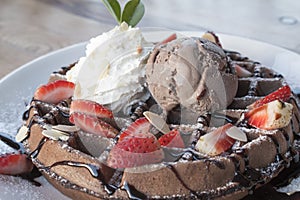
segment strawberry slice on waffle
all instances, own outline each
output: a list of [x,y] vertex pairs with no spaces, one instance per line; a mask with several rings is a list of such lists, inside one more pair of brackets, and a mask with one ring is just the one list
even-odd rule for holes
[[141,133],[148,133],[150,129],[151,125],[149,121],[144,117],[140,118],[135,121],[129,126],[120,134],[119,141],[121,141],[126,137],[130,135],[133,135]]
[[45,85],[40,86],[35,92],[34,95],[34,99],[42,101],[53,104],[56,104],[63,100],[67,99],[73,96],[74,91],[75,87],[75,84],[71,82],[64,80],[56,80],[58,81],[51,82]]
[[10,153],[8,154],[0,155],[0,174],[11,175],[19,175],[28,173],[32,171],[33,167],[33,166],[32,162],[28,159],[26,154],[14,153]]
[[245,118],[251,126],[262,129],[269,130],[275,129],[282,128],[288,125],[290,122],[292,115],[293,108],[292,104],[276,100],[271,102],[262,105],[262,106],[257,107],[245,113]]
[[77,100],[73,100],[70,107],[70,114],[77,112],[84,113],[88,115],[93,116],[100,118],[108,118],[112,119],[113,118],[113,114],[111,110],[108,109],[102,105],[93,101],[87,100],[83,100],[79,99]]
[[74,124],[81,129],[86,132],[98,135],[109,138],[112,138],[116,136],[119,132],[118,130],[113,127],[109,124],[94,116],[91,116],[84,113],[77,112],[73,112],[70,116],[70,122]]
[[112,124],[113,120],[113,115],[112,111],[111,111],[102,105],[92,101],[86,100],[73,100],[70,107],[70,116],[69,121],[84,131],[105,137],[111,138],[115,137],[118,133],[119,131],[110,124],[110,121]]
[[169,147],[184,148],[185,146],[185,145],[179,131],[176,128],[168,133],[160,137],[158,140],[162,147],[163,146]]
[[116,145],[111,149],[107,162],[108,166],[115,168],[122,168],[135,167],[143,165],[161,162],[164,157],[163,151],[160,144],[156,138],[153,134],[149,132],[151,125],[149,121],[145,118],[139,118],[129,126],[121,133],[118,141]]
[[278,100],[285,102],[288,101],[291,96],[291,88],[287,85],[286,85],[271,93],[263,98],[258,100],[251,104],[246,108],[251,109],[252,109],[256,108],[273,101]]
[[232,127],[233,125],[229,123],[216,129],[200,137],[195,147],[199,152],[212,156],[215,156],[220,154],[226,151],[232,147],[236,140],[226,134],[226,131]]
[[111,149],[107,162],[108,166],[115,168],[126,168],[135,167],[148,164],[158,163],[162,161],[164,156],[163,151],[161,148],[159,143],[154,135],[150,133],[140,133],[128,135],[121,140],[119,140],[117,144]]

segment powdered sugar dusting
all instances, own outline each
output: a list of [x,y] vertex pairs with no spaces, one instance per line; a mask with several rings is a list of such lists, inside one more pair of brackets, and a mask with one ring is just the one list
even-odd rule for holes
[[296,192],[300,192],[300,177],[293,179],[290,184],[284,187],[277,189],[278,192],[287,193],[289,195],[291,195]]
[[0,189],[1,193],[0,200],[4,200],[11,199],[9,200],[29,199],[36,200],[36,199],[40,200],[57,199],[65,200],[69,199],[61,194],[56,190],[42,177],[35,179],[43,185],[40,187],[34,186],[33,184],[26,180],[22,179],[18,177],[9,176],[1,175],[0,178]]
[[[0,110],[1,113],[0,118],[0,132],[2,132],[12,136],[13,138],[16,134],[18,129],[22,124],[22,119],[21,119],[23,111],[25,111],[26,106],[24,101],[23,105],[22,103],[17,104],[17,105],[13,103],[6,103],[2,104]],[[1,154],[14,151],[14,150],[6,145],[2,142],[0,142],[0,154]]]
[[[0,200],[6,200],[8,199],[13,200],[28,199],[35,200],[39,200],[58,199],[65,200],[70,199],[63,195],[46,181],[45,177],[41,177],[34,179],[43,185],[39,187],[34,185],[30,182],[26,180],[19,177],[10,176],[4,175],[0,175]],[[30,101],[30,97],[21,98],[22,95],[14,97],[22,100],[11,103],[5,103],[1,104],[0,111],[0,132],[8,134],[14,137],[22,124],[22,115],[26,108],[26,104]],[[15,150],[8,146],[4,143],[0,141],[0,155],[5,153],[14,152]]]

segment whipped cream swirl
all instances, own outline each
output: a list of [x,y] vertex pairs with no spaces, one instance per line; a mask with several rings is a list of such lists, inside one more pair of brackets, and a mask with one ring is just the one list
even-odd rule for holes
[[91,39],[86,48],[86,56],[81,58],[77,64],[67,73],[67,80],[76,83],[74,99],[85,99],[95,101],[110,108],[114,113],[118,113],[120,115],[128,115],[130,111],[131,106],[139,101],[144,101],[149,98],[150,95],[145,86],[145,63],[153,44],[146,41],[143,36],[139,28],[131,28],[125,22],[108,32]]

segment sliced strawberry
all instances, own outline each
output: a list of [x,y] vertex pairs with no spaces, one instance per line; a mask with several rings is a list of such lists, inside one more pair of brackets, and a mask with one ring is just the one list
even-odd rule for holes
[[74,83],[63,80],[56,80],[58,81],[51,82],[45,85],[40,86],[36,91],[34,95],[34,99],[43,101],[49,103],[55,104],[65,99],[67,99],[73,96],[75,85]]
[[113,114],[112,111],[106,108],[100,104],[96,102],[88,100],[73,100],[70,107],[70,114],[72,114],[74,112],[78,112],[83,113],[88,115],[97,117],[102,118],[113,118]]
[[172,34],[162,41],[158,43],[158,45],[167,44],[167,43],[172,41],[178,38],[177,37],[176,33],[175,32],[174,34]]
[[77,112],[73,112],[70,116],[70,122],[74,124],[80,128],[84,131],[98,135],[106,137],[111,138],[115,137],[118,132],[118,131],[109,124],[96,117]]
[[236,64],[233,66],[235,68],[236,74],[237,76],[242,78],[243,77],[251,77],[252,75],[252,73],[246,69]]
[[33,165],[31,161],[28,158],[27,160],[27,155],[23,154],[19,154],[11,153],[11,154],[0,155],[0,174],[13,175],[19,175],[31,172],[32,168],[33,170]]
[[150,129],[151,124],[150,123],[145,117],[138,119],[129,126],[128,126],[126,130],[123,131],[120,135],[119,141],[122,140],[129,135],[135,135],[141,133],[148,133]]
[[204,135],[200,137],[195,147],[199,152],[207,154],[211,156],[215,156],[220,154],[228,150],[235,143],[235,139],[234,139],[230,137],[226,134],[226,131],[233,126],[233,125],[229,123],[215,130]]
[[124,138],[115,145],[110,152],[107,162],[108,166],[115,168],[124,168],[135,167],[143,165],[156,163],[161,162],[164,156],[161,148],[159,143],[154,135],[150,133],[139,133],[134,135],[130,135]]
[[160,137],[158,140],[162,147],[163,146],[170,147],[183,148],[185,147],[184,143],[179,131],[175,129]]
[[291,119],[292,115],[293,106],[291,104],[277,100],[270,102],[262,105],[262,106],[255,108],[245,113],[245,119],[248,120],[248,124],[257,128],[268,130],[282,128],[288,125]]
[[272,101],[277,100],[284,101],[284,102],[288,101],[291,96],[291,90],[289,86],[287,85],[286,85],[273,92],[261,99],[256,101],[250,105],[249,104],[248,109],[251,109],[259,107],[263,105]]

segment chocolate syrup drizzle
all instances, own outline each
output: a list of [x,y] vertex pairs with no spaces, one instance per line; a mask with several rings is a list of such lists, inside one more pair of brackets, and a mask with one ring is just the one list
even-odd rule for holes
[[18,151],[21,153],[25,153],[25,151],[24,146],[20,143],[16,142],[14,138],[12,136],[2,132],[0,132],[0,140],[9,146]]

